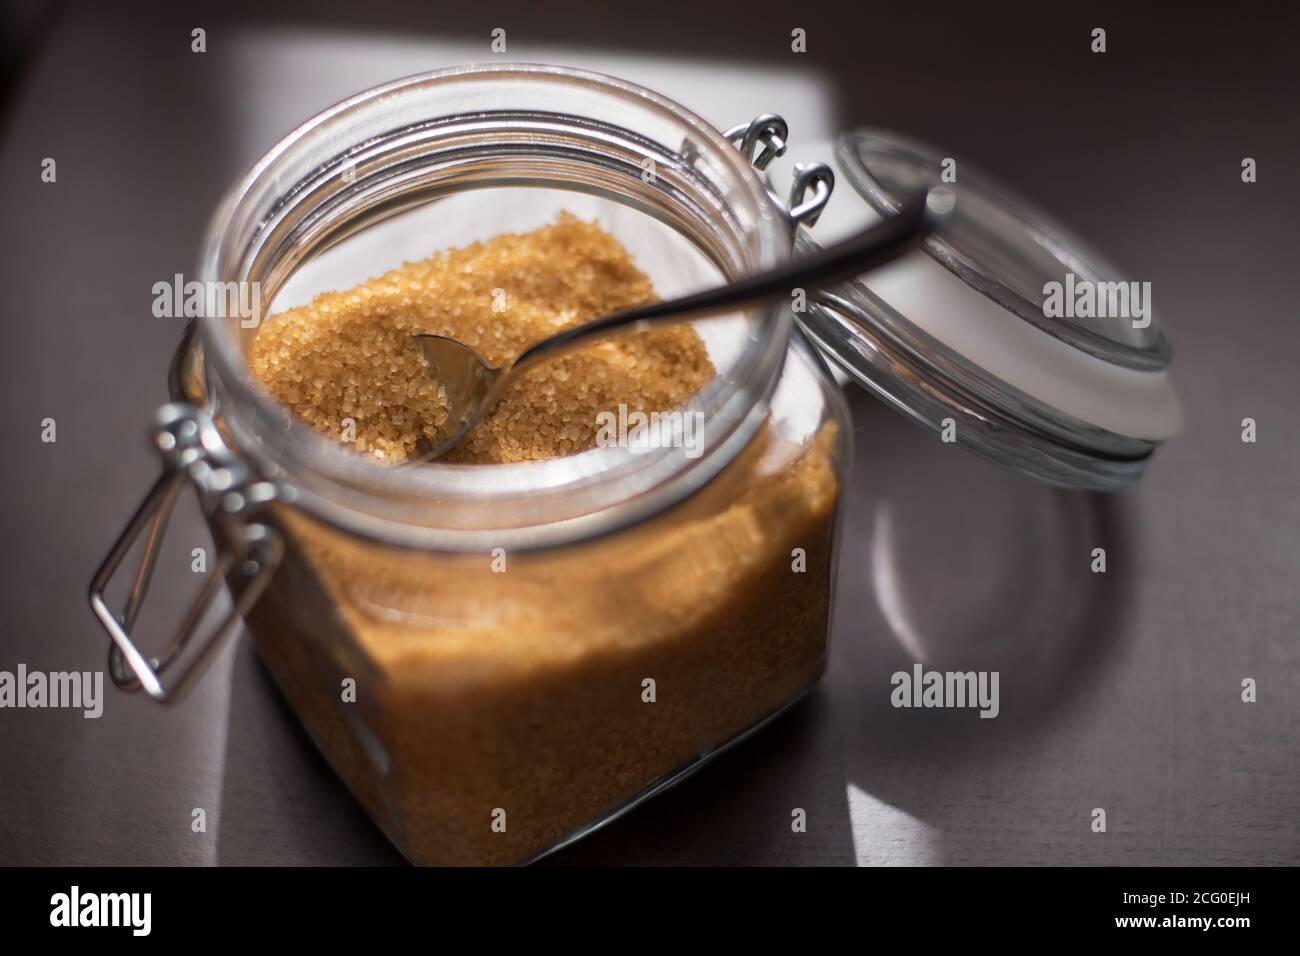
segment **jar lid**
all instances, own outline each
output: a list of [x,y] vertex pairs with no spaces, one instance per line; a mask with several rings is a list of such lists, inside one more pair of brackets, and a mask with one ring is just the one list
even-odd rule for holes
[[1063,486],[1107,490],[1124,486],[1140,476],[1154,448],[1181,429],[1181,409],[1166,372],[1171,350],[1151,310],[1151,283],[1129,282],[1077,237],[969,164],[937,149],[890,132],[866,129],[849,132],[832,142],[795,146],[768,167],[769,182],[777,195],[788,195],[798,164],[818,161],[831,165],[839,184],[815,225],[801,229],[796,246],[805,250],[840,240],[896,212],[899,200],[921,187],[945,185],[956,193],[956,208],[941,233],[930,237],[918,251],[832,290],[814,294],[798,317],[804,329],[839,368],[890,404],[972,450],[1029,475]]

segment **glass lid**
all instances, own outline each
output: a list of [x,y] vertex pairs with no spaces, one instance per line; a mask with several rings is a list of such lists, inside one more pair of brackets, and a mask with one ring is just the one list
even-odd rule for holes
[[1151,310],[1151,283],[1128,280],[1076,236],[972,166],[935,148],[886,131],[850,131],[833,142],[794,147],[768,169],[770,183],[779,196],[788,193],[797,165],[817,160],[831,165],[840,183],[817,224],[800,232],[799,248],[832,243],[897,211],[899,198],[927,186],[945,185],[956,193],[956,209],[941,232],[905,258],[828,292],[815,294],[799,318],[803,327],[840,369],[905,413],[939,431],[942,437],[1032,476],[1064,486],[1108,490],[1124,486],[1139,477],[1156,446],[1181,428],[1181,411],[1166,372],[1171,350]]

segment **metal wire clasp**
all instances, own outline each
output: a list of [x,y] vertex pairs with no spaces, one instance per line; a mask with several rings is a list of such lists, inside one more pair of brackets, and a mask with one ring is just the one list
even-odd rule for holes
[[[730,141],[737,144],[738,148],[750,163],[758,170],[765,170],[772,160],[784,154],[787,148],[788,132],[788,125],[782,117],[776,114],[761,114],[746,124],[740,124],[727,130],[723,135]],[[755,148],[762,145],[762,150],[756,153]]]
[[[796,163],[791,190],[786,207],[794,231],[800,226],[811,228],[817,221],[829,200],[834,188],[835,178],[831,167],[822,162]],[[740,124],[727,130],[723,136],[732,141],[756,170],[765,171],[772,161],[786,153],[789,134],[787,122],[778,114],[761,114],[746,124]]]
[[[250,469],[233,456],[207,412],[182,402],[160,407],[152,439],[163,457],[162,473],[135,512],[93,578],[89,594],[91,608],[112,639],[108,669],[113,682],[126,691],[144,691],[157,701],[172,702],[180,699],[235,630],[243,614],[253,606],[277,568],[283,555],[283,542],[274,527],[246,521],[248,514],[270,502],[276,494],[272,484],[257,478]],[[186,481],[193,485],[213,533],[219,558],[177,633],[158,658],[147,659],[131,639],[131,633],[146,596],[170,515]],[[104,593],[123,560],[143,533],[145,546],[121,615],[115,615],[106,602]],[[234,604],[206,639],[193,642],[196,630],[225,578],[231,579]],[[193,643],[192,652],[182,657],[182,652]]]
[[788,204],[788,214],[796,229],[800,226],[811,228],[823,212],[832,194],[835,182],[833,169],[823,162],[796,163]]

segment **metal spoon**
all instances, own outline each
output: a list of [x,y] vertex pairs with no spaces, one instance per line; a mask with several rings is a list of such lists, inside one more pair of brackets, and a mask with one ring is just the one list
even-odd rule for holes
[[615,313],[558,333],[529,346],[511,362],[498,368],[490,366],[475,349],[453,338],[427,333],[416,334],[426,362],[445,389],[450,412],[435,447],[430,441],[407,462],[412,464],[434,460],[454,447],[490,413],[515,378],[523,372],[560,355],[614,335],[641,331],[657,326],[725,314],[745,306],[789,295],[793,289],[832,285],[896,259],[919,244],[942,224],[954,206],[953,192],[939,186],[903,203],[897,214],[841,242],[768,271],[748,276],[731,283],[682,297]]

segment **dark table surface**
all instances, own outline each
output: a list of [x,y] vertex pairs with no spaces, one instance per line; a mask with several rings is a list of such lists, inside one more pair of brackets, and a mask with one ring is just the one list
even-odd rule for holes
[[[787,716],[671,792],[551,859],[556,863],[1300,863],[1300,591],[1297,587],[1300,320],[1295,297],[1300,151],[1293,18],[1181,12],[1178,24],[1115,9],[987,14],[979,7],[868,10],[756,4],[739,16],[661,6],[636,26],[550,4],[544,14],[497,4],[478,16],[377,2],[354,14],[321,14],[308,5],[198,5],[183,15],[146,5],[22,4],[11,43],[30,52],[10,74],[0,158],[4,341],[0,428],[5,454],[0,669],[101,670],[106,641],[84,603],[87,580],[157,468],[143,437],[179,327],[150,313],[152,283],[191,269],[202,225],[223,189],[283,131],[340,96],[399,74],[485,58],[489,31],[504,24],[514,60],[566,59],[658,85],[720,125],[768,108],[787,114],[799,136],[870,122],[946,145],[1009,180],[1146,280],[1177,352],[1174,369],[1189,423],[1134,489],[1109,497],[1050,490],[951,449],[854,389],[857,468],[849,496],[831,663],[820,688]],[[85,721],[77,711],[0,710],[0,863],[386,863],[400,860],[320,759],[244,642],[227,652],[188,702],[171,710],[109,690],[103,718]],[[934,667],[977,666],[1002,671],[1002,716],[892,710],[888,677],[920,654]],[[176,620],[193,583],[162,581],[149,604],[150,627]],[[179,514],[168,546],[186,552],[206,537],[196,514]],[[1093,546],[1108,548],[1109,573],[1093,576],[1086,565]],[[1091,27],[1108,28],[1109,53],[1088,53]],[[789,53],[790,29],[808,29],[809,53]],[[208,53],[189,52],[191,27],[208,29]],[[808,832],[790,832],[791,808],[808,810]],[[1108,832],[1090,832],[1092,808],[1107,808]],[[1242,678],[1258,680],[1258,703],[1240,701]],[[42,158],[57,158],[57,183],[40,182]],[[1260,180],[1242,184],[1240,162],[1255,157]],[[42,419],[57,420],[57,443],[40,442]],[[1258,442],[1240,441],[1244,417],[1258,421]],[[207,811],[207,833],[191,832],[192,809]]]

